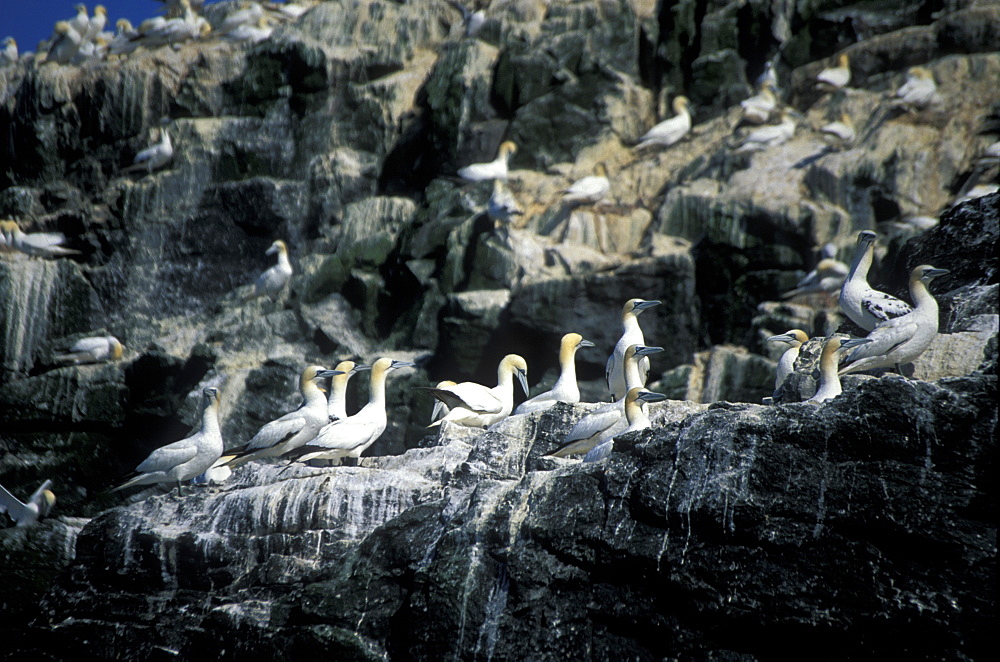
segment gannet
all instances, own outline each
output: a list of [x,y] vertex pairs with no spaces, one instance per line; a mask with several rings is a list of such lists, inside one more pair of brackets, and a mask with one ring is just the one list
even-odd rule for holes
[[493,182],[493,191],[487,203],[487,212],[489,217],[497,226],[509,224],[513,221],[515,216],[523,215],[523,212],[514,196],[506,187],[503,179],[495,179]]
[[104,38],[99,36],[93,41],[83,42],[77,52],[71,60],[71,64],[78,65],[82,64],[91,60],[104,58],[103,57],[107,49],[107,43]]
[[[548,455],[560,457],[587,453],[598,444],[624,431],[627,426],[625,415],[625,396],[614,402],[605,404],[584,416],[578,421],[567,435],[562,445]],[[626,349],[624,373],[628,391],[642,386],[639,366],[639,362],[651,354],[662,352],[664,348],[639,345],[631,345]]]
[[923,109],[940,102],[941,98],[937,91],[936,84],[932,72],[924,67],[914,66],[907,71],[905,83],[896,90],[894,104],[913,110]]
[[240,2],[238,10],[227,15],[221,24],[217,26],[215,30],[216,34],[223,35],[227,34],[242,26],[249,26],[257,24],[260,19],[264,18],[264,11],[262,6],[255,2]]
[[690,130],[692,125],[689,107],[690,101],[684,96],[677,96],[673,101],[672,106],[675,113],[674,117],[665,120],[657,124],[641,137],[635,149],[641,149],[652,145],[670,146],[682,139]]
[[6,512],[15,523],[15,527],[26,527],[35,523],[50,512],[56,501],[54,493],[49,489],[52,485],[52,480],[46,480],[29,498],[26,503],[21,502],[0,484],[0,513]]
[[594,347],[594,344],[576,333],[569,333],[562,336],[559,355],[560,375],[556,382],[550,390],[535,396],[520,404],[513,413],[518,414],[524,414],[549,408],[558,402],[573,403],[579,402],[580,396],[575,367],[575,355],[577,350],[582,347]]
[[3,42],[3,48],[0,52],[0,66],[4,66],[15,63],[19,60],[19,55],[16,41],[13,37],[7,36]]
[[743,153],[761,150],[784,143],[793,137],[796,127],[796,123],[787,107],[781,112],[779,124],[760,127],[748,132],[734,152]]
[[[660,305],[661,301],[655,300],[648,301],[636,298],[626,302],[622,310],[622,322],[623,332],[606,364],[606,380],[610,391],[616,400],[623,398],[628,390],[625,382],[624,363],[625,352],[630,345],[644,345],[644,337],[637,318],[641,313],[650,308]],[[644,386],[649,372],[649,360],[643,354],[639,364],[640,386]]]
[[439,425],[443,420],[470,427],[486,427],[505,419],[513,409],[513,378],[516,376],[524,393],[528,394],[526,361],[521,357],[511,353],[502,359],[497,370],[498,383],[496,387],[491,388],[471,382],[464,382],[443,388],[417,387],[429,391],[450,408],[448,414],[430,426]]
[[267,457],[276,457],[310,442],[329,421],[328,406],[325,392],[316,381],[342,374],[340,370],[329,370],[317,365],[310,365],[303,370],[300,377],[299,390],[304,402],[295,410],[287,413],[263,426],[246,445],[228,450],[214,465],[235,467],[255,459]]
[[457,171],[458,176],[467,181],[474,182],[498,179],[507,179],[509,161],[518,148],[513,141],[506,141],[500,145],[496,159],[488,163],[475,163],[462,168]]
[[816,87],[824,91],[834,91],[845,87],[850,81],[851,75],[848,56],[846,53],[839,56],[837,62],[837,66],[823,69],[816,77]]
[[820,384],[815,394],[805,402],[816,404],[835,397],[840,394],[842,390],[837,370],[839,354],[845,350],[872,342],[869,338],[852,338],[844,339],[838,336],[832,336],[825,341],[820,358]]
[[81,39],[86,35],[90,22],[86,5],[80,3],[73,6],[77,11],[77,15],[68,21],[69,26],[72,28]]
[[848,266],[837,260],[827,258],[819,262],[816,268],[797,283],[796,288],[783,294],[782,298],[786,299],[801,295],[817,293],[834,294],[839,293],[848,273]]
[[26,233],[21,230],[17,222],[12,220],[0,221],[0,250],[7,252],[17,251],[33,257],[54,258],[79,254],[79,251],[60,246],[66,239],[62,233]]
[[115,36],[109,45],[108,52],[113,55],[123,55],[132,52],[138,48],[139,44],[137,40],[140,35],[133,27],[128,19],[123,18],[116,21],[116,32]]
[[774,85],[765,79],[757,94],[744,100],[740,104],[743,110],[743,120],[749,123],[756,124],[763,124],[768,121],[775,110],[777,106],[777,99],[772,89]]
[[370,370],[373,366],[356,363],[348,360],[339,363],[335,366],[335,370],[343,373],[332,378],[328,402],[328,415],[331,421],[335,419],[345,419],[349,416],[346,411],[346,396],[348,383],[353,375],[363,371]]
[[203,388],[202,421],[199,431],[184,439],[159,448],[151,453],[136,469],[137,475],[110,491],[118,491],[132,486],[176,482],[178,490],[178,496],[182,495],[181,483],[190,480],[208,470],[222,456],[224,445],[218,421],[219,391],[213,387]]
[[[433,423],[447,414],[450,410],[448,406],[443,402],[435,398],[434,405],[431,417],[430,422]],[[436,389],[442,389],[456,385],[456,382],[449,380],[442,380],[436,384]]]
[[947,270],[935,268],[929,265],[920,265],[911,271],[909,285],[915,308],[908,314],[879,323],[867,336],[869,343],[852,351],[846,358],[847,365],[840,370],[840,374],[845,374],[885,367],[899,367],[915,360],[926,350],[937,334],[939,321],[938,304],[926,286],[935,278],[948,273]]
[[272,4],[265,8],[273,15],[276,14],[281,16],[283,20],[290,20],[297,19],[307,11],[310,7],[292,2],[287,2],[277,5]]
[[107,9],[102,5],[97,5],[94,10],[93,16],[89,20],[84,33],[82,33],[83,41],[88,42],[92,42],[103,32],[107,19]]
[[667,396],[663,394],[651,392],[637,387],[629,390],[624,401],[624,413],[627,424],[625,429],[605,439],[596,445],[584,456],[583,462],[587,463],[600,461],[608,457],[613,449],[614,439],[618,435],[630,432],[651,428],[651,422],[642,407],[643,403],[656,402],[665,400]]
[[599,162],[595,166],[593,175],[584,177],[574,182],[569,188],[564,191],[562,201],[567,204],[596,204],[605,198],[610,191],[610,184],[607,174],[607,170],[604,164]]
[[68,64],[76,54],[79,48],[81,41],[81,36],[71,26],[67,21],[60,21],[55,24],[55,35],[48,49],[48,53],[46,61],[62,64]]
[[415,366],[412,362],[394,360],[390,358],[379,358],[371,367],[368,403],[357,414],[330,423],[323,427],[313,440],[287,455],[292,459],[301,462],[317,459],[333,460],[341,458],[357,458],[381,436],[387,426],[387,419],[385,405],[385,384],[388,373],[396,369]]
[[854,322],[867,331],[872,331],[880,322],[908,314],[912,309],[908,304],[892,296],[873,289],[868,284],[867,275],[873,259],[876,234],[870,231],[862,231],[858,236],[856,249],[849,273],[842,287],[839,301],[841,310]]
[[288,256],[287,246],[283,240],[275,240],[264,254],[269,255],[277,253],[277,263],[268,268],[258,278],[254,285],[253,291],[247,294],[244,300],[248,300],[267,295],[272,301],[276,301],[290,280],[293,272]]
[[180,0],[183,16],[169,19],[157,24],[151,24],[147,27],[146,21],[139,27],[143,35],[142,44],[148,47],[170,44],[175,46],[188,40],[206,36],[211,31],[211,27],[203,17],[197,16],[191,8],[189,0]]
[[166,165],[171,161],[174,152],[170,138],[169,133],[165,128],[160,128],[160,142],[153,146],[140,151],[133,159],[133,164],[126,168],[124,172],[130,172],[144,170],[149,173]]
[[462,4],[454,0],[449,0],[449,4],[460,12],[462,16],[464,27],[464,34],[468,37],[475,37],[481,29],[485,21],[485,13],[481,10],[471,11]]
[[232,41],[244,41],[250,43],[258,43],[270,37],[274,29],[269,22],[267,18],[262,16],[255,24],[249,25],[245,24],[236,27],[224,34],[223,38]]
[[852,143],[856,136],[853,122],[847,113],[842,113],[839,120],[827,124],[820,128],[820,132],[825,136],[829,136],[837,142],[846,145]]
[[77,365],[85,363],[96,363],[121,360],[123,354],[124,346],[116,337],[110,336],[83,338],[74,343],[67,353],[54,356],[54,360],[59,363]]
[[785,333],[767,338],[767,342],[779,342],[787,344],[790,347],[783,353],[778,362],[775,380],[775,390],[779,389],[787,376],[794,372],[794,364],[799,355],[800,349],[803,344],[809,340],[808,335],[803,331],[799,329],[792,329]]

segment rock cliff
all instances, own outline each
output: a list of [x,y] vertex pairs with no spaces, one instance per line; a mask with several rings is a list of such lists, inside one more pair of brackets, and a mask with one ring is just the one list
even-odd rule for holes
[[[18,589],[4,592],[2,633],[14,657],[273,659],[323,653],[342,659],[779,659],[800,648],[826,660],[895,655],[923,659],[983,659],[996,613],[995,472],[998,194],[954,206],[926,233],[902,220],[944,208],[964,186],[985,143],[982,118],[1000,105],[1000,7],[956,0],[911,3],[517,0],[490,2],[479,37],[464,38],[457,12],[444,1],[322,1],[254,46],[209,39],[71,67],[28,59],[0,68],[0,214],[33,231],[63,231],[79,256],[50,261],[0,254],[0,483],[22,495],[52,476],[62,516],[26,530],[0,531],[0,570]],[[223,436],[232,446],[299,402],[294,386],[303,365],[384,356],[417,361],[421,369],[389,378],[390,427],[357,467],[316,468],[252,463],[221,488],[201,488],[183,499],[149,490],[128,501],[103,492],[154,448],[183,435],[193,421],[201,388],[221,388]],[[599,347],[577,354],[584,400],[603,398],[603,364],[620,331],[619,310],[631,296],[664,301],[641,319],[648,342],[666,349],[652,359],[651,387],[676,399],[652,408],[653,430],[621,436],[610,459],[594,466],[547,458],[587,405],[510,418],[487,433],[451,427],[427,436],[428,399],[410,388],[446,378],[491,382],[499,358],[514,350],[527,358],[533,393],[555,381],[559,336],[576,330]],[[774,408],[755,404],[772,392],[774,359],[762,339],[798,325],[815,337],[850,328],[827,299],[780,301],[829,241],[847,261],[862,229],[878,229],[884,238],[873,282],[902,295],[908,268],[926,262],[952,271],[932,287],[941,305],[941,335],[908,378],[845,377],[845,394],[821,408],[799,403],[813,393],[818,343],[809,344]],[[740,107],[766,62],[775,63],[783,99],[803,113],[795,137],[749,156],[733,153]],[[492,160],[503,139],[518,143],[508,184],[526,213],[510,227],[495,229],[485,214],[488,185],[462,186],[450,178],[461,165]],[[696,113],[692,135],[671,148],[638,152],[631,147],[681,93],[690,97]],[[295,273],[285,299],[242,301],[276,237],[289,242]],[[125,360],[105,365],[58,367],[52,355],[79,337],[110,332],[126,342]],[[913,64],[930,68],[945,102],[920,113],[888,108],[887,100]],[[562,205],[559,192],[600,163],[610,172],[612,194],[599,205]],[[122,172],[161,128],[170,131],[176,150],[172,164],[152,174]],[[831,95],[813,89],[813,76],[842,51],[852,58],[851,88]],[[846,111],[860,128],[855,144],[830,148],[817,129]],[[233,3],[218,3],[209,17],[224,16]]]

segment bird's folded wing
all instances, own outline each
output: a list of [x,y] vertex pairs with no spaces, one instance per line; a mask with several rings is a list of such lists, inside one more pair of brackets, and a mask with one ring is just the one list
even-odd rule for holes
[[19,521],[23,516],[26,506],[22,503],[0,484],[0,513],[7,512],[15,521]]
[[863,308],[878,319],[883,321],[897,318],[912,312],[912,307],[908,304],[890,295],[879,292],[875,292],[862,301]]
[[191,437],[162,447],[152,452],[136,469],[138,473],[152,473],[169,470],[194,458],[197,454],[198,447]]
[[289,439],[300,432],[306,425],[306,418],[297,412],[292,412],[263,426],[247,445],[246,451],[249,452],[272,447]]
[[589,414],[578,421],[567,436],[563,445],[582,439],[586,439],[605,431],[610,428],[622,419],[623,413],[619,407],[614,409],[602,410]]

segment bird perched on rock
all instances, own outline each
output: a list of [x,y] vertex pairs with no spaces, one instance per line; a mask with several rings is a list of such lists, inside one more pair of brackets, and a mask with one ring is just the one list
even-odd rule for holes
[[547,409],[558,402],[573,403],[579,402],[580,394],[576,376],[575,357],[577,350],[582,347],[594,347],[594,344],[576,333],[569,333],[562,336],[559,353],[560,375],[556,382],[550,390],[535,396],[520,404],[514,412],[516,414],[524,414]]
[[449,4],[461,13],[464,27],[464,33],[466,37],[475,37],[479,32],[485,22],[485,12],[481,10],[472,11],[456,0],[448,0]]
[[[625,415],[625,396],[612,403],[606,403],[581,418],[574,426],[557,449],[548,454],[555,457],[566,457],[587,453],[596,446],[612,438],[626,429],[628,424]],[[631,345],[625,350],[624,375],[627,391],[642,387],[638,361],[644,360],[648,361],[648,356],[652,354],[662,352],[664,348],[639,345]]]
[[247,27],[257,25],[260,20],[265,18],[264,9],[258,2],[242,1],[237,4],[237,10],[228,14],[216,28],[214,32],[218,35],[226,35],[242,27],[247,26]]
[[777,98],[773,91],[773,83],[765,79],[757,94],[744,100],[740,103],[742,110],[742,117],[743,121],[753,124],[763,124],[769,121],[777,106]]
[[893,105],[903,107],[909,110],[921,110],[941,102],[941,97],[937,91],[936,83],[933,74],[929,69],[915,65],[907,71],[906,82],[895,91]]
[[288,256],[288,249],[286,243],[281,240],[275,240],[265,253],[266,255],[277,254],[277,262],[262,273],[255,283],[252,291],[245,296],[244,300],[249,300],[267,295],[272,301],[277,301],[284,289],[290,281],[293,271]]
[[418,387],[431,393],[450,408],[448,414],[430,426],[440,425],[443,421],[447,421],[470,427],[486,427],[501,421],[509,416],[513,408],[513,382],[515,375],[524,393],[528,395],[526,362],[520,355],[510,354],[504,357],[499,364],[497,373],[498,385],[492,388],[471,382],[464,382],[442,388]]
[[920,265],[911,271],[909,283],[911,296],[915,305],[912,311],[905,315],[880,322],[865,339],[871,342],[855,349],[845,357],[846,366],[839,370],[840,374],[845,374],[894,366],[898,372],[901,366],[913,362],[928,348],[938,332],[939,320],[938,303],[926,287],[932,280],[949,272],[929,265]]
[[261,16],[256,23],[249,25],[241,25],[223,34],[223,38],[230,41],[243,42],[255,44],[265,40],[272,34],[274,28],[270,23],[267,17]]
[[838,374],[838,357],[842,352],[871,342],[869,338],[849,338],[845,339],[838,336],[832,336],[825,341],[820,358],[820,382],[816,393],[805,402],[817,404],[835,397],[841,393],[842,389]]
[[607,458],[613,450],[614,438],[619,435],[624,433],[647,429],[651,428],[651,422],[642,407],[644,403],[660,402],[666,399],[666,395],[652,392],[637,387],[629,390],[624,400],[624,415],[628,426],[620,432],[607,438],[586,453],[583,460],[584,463],[597,462]]
[[782,355],[779,360],[776,372],[775,383],[775,392],[779,389],[786,378],[794,372],[794,365],[799,355],[801,346],[809,340],[808,335],[803,331],[799,329],[792,329],[785,333],[767,338],[767,342],[779,342],[787,344],[789,347]]
[[218,388],[208,387],[202,390],[202,417],[201,426],[196,433],[184,439],[164,446],[153,451],[136,469],[136,475],[110,491],[118,491],[132,486],[162,483],[176,483],[178,490],[178,496],[182,496],[181,483],[192,479],[209,469],[220,457],[223,452],[224,445],[218,421],[219,393]]
[[873,260],[876,234],[870,231],[862,231],[858,236],[855,254],[847,277],[841,289],[839,304],[842,311],[855,323],[867,331],[871,331],[881,322],[908,314],[912,309],[908,304],[892,296],[869,287],[867,276]]
[[0,484],[0,513],[6,513],[15,523],[15,527],[28,527],[47,515],[55,505],[56,498],[53,492],[49,489],[52,485],[52,480],[46,480],[29,498],[26,502],[22,503]]
[[349,379],[359,372],[371,370],[372,366],[357,363],[348,360],[339,362],[334,369],[342,374],[332,377],[328,401],[328,415],[331,421],[335,419],[346,419],[348,415],[346,409],[346,395]]
[[3,47],[0,51],[0,66],[4,66],[15,63],[19,60],[19,55],[16,40],[12,37],[8,36],[3,41]]
[[792,116],[791,111],[786,108],[781,112],[779,124],[769,125],[754,129],[746,134],[734,152],[738,153],[744,153],[762,150],[784,143],[793,137],[796,127],[796,123]]
[[[630,345],[644,345],[644,337],[638,322],[638,315],[651,308],[660,305],[660,300],[645,300],[636,298],[628,300],[624,305],[622,311],[622,324],[623,332],[606,364],[606,379],[609,390],[616,400],[623,398],[628,390],[626,386],[624,369],[625,363],[625,353]],[[644,386],[649,372],[649,359],[642,355],[638,364],[640,380],[639,386]]]
[[84,42],[94,42],[104,29],[107,19],[107,9],[102,5],[97,5],[94,10],[93,16],[89,20],[84,33],[81,33]]
[[835,259],[827,258],[820,261],[814,270],[801,279],[797,284],[796,288],[781,295],[783,299],[788,299],[796,296],[819,293],[834,295],[838,294],[846,278],[848,271],[847,265]]
[[[444,402],[435,398],[434,405],[430,421],[432,424],[449,413],[450,409]],[[440,389],[444,389],[456,385],[456,382],[449,380],[442,380],[436,384],[435,388]]]
[[594,166],[594,174],[577,180],[567,189],[563,191],[563,202],[570,205],[585,204],[596,204],[605,198],[610,191],[610,184],[607,174],[607,170],[604,164],[599,162]]
[[341,458],[357,458],[381,436],[387,425],[387,418],[385,406],[385,384],[388,373],[396,369],[415,366],[412,362],[394,360],[390,358],[379,358],[371,367],[368,403],[355,415],[331,422],[323,427],[316,436],[305,445],[286,453],[288,458],[301,462],[305,462],[314,459],[335,460]]
[[215,462],[215,466],[226,466],[235,467],[255,459],[280,456],[313,440],[322,428],[329,423],[328,404],[324,390],[315,383],[323,379],[340,375],[340,371],[327,369],[317,365],[310,365],[304,369],[300,376],[299,387],[303,402],[296,410],[287,413],[263,426],[246,445],[231,449]]
[[462,168],[457,171],[458,176],[469,182],[475,182],[499,179],[507,180],[509,161],[517,150],[517,145],[511,141],[505,141],[500,145],[496,159],[488,163],[475,163]]
[[838,56],[836,66],[823,69],[816,77],[816,87],[822,91],[835,91],[845,87],[850,82],[851,76],[849,57],[845,52]]
[[65,354],[60,354],[53,357],[54,361],[68,365],[77,365],[87,363],[97,363],[120,360],[123,355],[124,346],[116,337],[110,336],[104,336],[83,338],[75,342]]
[[50,43],[47,53],[46,62],[53,62],[61,64],[69,64],[80,48],[81,40],[80,34],[66,21],[60,21],[55,24],[55,34]]
[[10,220],[0,221],[0,252],[19,252],[32,257],[54,258],[80,254],[78,251],[60,246],[66,239],[62,233],[26,233],[21,230],[17,222]]
[[134,28],[128,19],[123,18],[116,21],[116,32],[114,37],[107,48],[110,55],[124,55],[135,51],[140,45],[137,40],[140,36],[139,32]]
[[77,14],[67,22],[77,35],[82,38],[86,33],[89,27],[90,21],[86,5],[80,3],[73,6],[77,10]]
[[126,168],[124,172],[144,171],[148,174],[168,164],[172,159],[174,152],[168,131],[165,128],[160,130],[160,142],[139,152],[133,159],[133,164]]
[[854,124],[850,116],[846,113],[841,113],[839,120],[829,123],[820,128],[820,132],[833,143],[837,145],[850,145],[854,140],[856,136]]
[[689,100],[684,96],[677,96],[673,101],[672,106],[676,116],[658,123],[643,135],[636,146],[636,150],[652,146],[671,146],[683,138],[690,130],[692,125]]

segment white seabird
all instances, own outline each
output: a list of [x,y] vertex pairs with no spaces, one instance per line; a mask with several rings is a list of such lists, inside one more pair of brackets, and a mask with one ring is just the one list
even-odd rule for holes
[[869,343],[852,351],[846,358],[847,367],[841,368],[839,375],[886,367],[899,367],[915,360],[925,351],[937,335],[939,322],[938,304],[926,286],[935,278],[948,273],[947,270],[935,268],[929,265],[920,265],[911,271],[909,285],[915,308],[908,314],[882,322],[866,337]]
[[549,408],[558,402],[577,403],[580,399],[580,393],[577,381],[575,363],[575,354],[580,347],[594,347],[594,344],[576,333],[569,333],[562,336],[559,355],[560,369],[560,376],[550,390],[535,396],[520,404],[513,413],[518,414],[524,414]]
[[513,380],[516,375],[524,393],[528,394],[526,361],[520,355],[510,354],[504,357],[499,364],[497,373],[498,383],[496,387],[491,388],[472,382],[464,382],[442,388],[417,387],[429,391],[450,408],[448,414],[430,426],[440,425],[443,421],[447,421],[470,427],[486,427],[507,418],[513,409]]
[[458,176],[469,182],[475,182],[499,179],[507,179],[509,162],[513,155],[517,150],[517,145],[511,141],[505,141],[500,145],[496,159],[488,163],[475,163],[462,168],[457,171]]
[[141,36],[134,28],[128,19],[122,18],[116,22],[116,32],[114,37],[110,43],[108,49],[108,53],[112,55],[124,55],[135,51],[140,45],[137,39]]
[[858,237],[856,249],[850,270],[841,290],[839,303],[842,311],[854,322],[867,331],[871,331],[881,322],[907,314],[913,310],[908,304],[892,296],[874,289],[868,284],[867,277],[873,259],[876,234],[870,231],[862,231]]
[[254,25],[241,25],[223,35],[223,38],[232,41],[246,42],[254,44],[258,43],[268,38],[273,32],[274,28],[270,23],[267,17],[261,17]]
[[910,110],[920,110],[936,104],[941,101],[934,78],[933,73],[925,67],[913,66],[907,72],[905,83],[896,90],[893,103],[895,105],[904,107]]
[[86,363],[96,363],[120,360],[123,355],[124,346],[116,337],[108,336],[82,338],[77,341],[69,348],[68,353],[56,355],[52,358],[59,363],[76,365]]
[[218,461],[217,466],[227,465],[234,467],[256,459],[267,457],[276,457],[293,450],[313,440],[322,428],[329,423],[328,405],[324,390],[316,384],[317,380],[339,375],[340,371],[324,369],[322,366],[312,365],[305,368],[300,377],[299,389],[303,399],[302,406],[264,425],[247,444],[242,447],[231,449]]
[[348,383],[352,376],[362,371],[371,370],[372,366],[360,364],[347,360],[339,363],[335,366],[335,370],[343,373],[332,377],[328,403],[328,415],[331,421],[335,419],[345,419],[349,416],[346,411],[346,396]]
[[454,0],[448,0],[449,4],[462,14],[464,29],[464,33],[466,37],[475,37],[479,32],[485,22],[485,12],[481,10],[471,11],[461,3]]
[[[624,369],[625,365],[625,353],[630,345],[644,345],[645,341],[637,317],[647,309],[660,305],[660,300],[646,300],[635,298],[626,302],[622,310],[622,322],[623,332],[606,364],[606,381],[610,391],[616,400],[623,398],[627,392]],[[643,355],[639,363],[640,386],[644,386],[649,372],[649,360]]]
[[574,182],[569,188],[564,191],[562,201],[567,204],[573,205],[580,204],[596,204],[605,198],[610,191],[610,184],[607,174],[607,170],[604,164],[599,162],[595,166],[593,175],[584,177]]
[[246,295],[244,301],[267,295],[273,301],[277,301],[281,293],[290,281],[293,271],[288,256],[288,249],[286,243],[281,240],[275,240],[265,253],[266,255],[277,254],[277,262],[262,273],[255,283],[252,291]]
[[137,475],[110,491],[118,491],[132,486],[162,483],[177,483],[178,495],[182,495],[181,483],[192,479],[206,471],[219,459],[223,452],[224,445],[218,421],[219,391],[213,387],[203,388],[202,422],[198,432],[182,440],[161,447],[152,452],[137,468]]
[[264,17],[264,9],[259,3],[246,1],[238,4],[239,9],[227,15],[220,25],[216,26],[215,33],[219,35],[225,35],[244,26],[248,27],[256,24]]
[[737,153],[743,153],[761,150],[784,143],[794,136],[796,125],[790,111],[786,108],[781,112],[779,124],[759,127],[747,133],[735,151]]
[[288,454],[291,459],[302,462],[314,459],[334,460],[341,458],[357,458],[381,436],[387,425],[387,418],[385,406],[385,384],[388,373],[396,369],[415,366],[412,362],[394,360],[390,358],[379,358],[371,367],[369,401],[357,414],[332,422],[322,428],[315,438]]
[[841,393],[842,389],[837,370],[839,354],[845,350],[872,342],[869,338],[849,338],[845,339],[838,336],[832,336],[825,341],[820,358],[820,384],[815,394],[805,402],[817,404],[835,397]]
[[55,505],[56,498],[53,492],[49,489],[52,485],[52,480],[46,480],[29,498],[24,504],[0,484],[0,513],[6,512],[15,523],[15,527],[28,527],[47,515]]
[[55,24],[55,35],[49,44],[46,62],[55,62],[61,64],[69,64],[78,51],[81,43],[81,36],[67,21],[60,21]]
[[743,120],[749,123],[756,124],[763,124],[770,120],[771,116],[775,111],[777,107],[777,98],[773,91],[773,84],[765,80],[757,94],[740,102],[743,114]]
[[16,40],[12,37],[8,36],[3,41],[3,48],[0,52],[0,66],[4,66],[15,63],[19,60],[19,55]]
[[852,143],[856,137],[855,128],[852,120],[847,113],[842,113],[839,120],[827,124],[820,128],[820,132],[826,137],[839,144],[848,145]]
[[642,149],[646,147],[657,145],[667,147],[673,145],[684,137],[690,130],[692,125],[689,107],[690,103],[686,96],[679,95],[673,100],[672,107],[676,115],[657,124],[644,134],[636,145],[636,149]]
[[826,91],[833,91],[838,90],[846,86],[850,82],[851,76],[849,58],[846,53],[842,53],[838,58],[836,66],[823,69],[816,77],[816,87],[821,90]]
[[767,342],[779,342],[787,344],[790,347],[783,353],[778,362],[775,380],[775,392],[779,389],[786,378],[794,372],[794,365],[799,355],[800,349],[803,344],[809,340],[808,335],[803,331],[799,329],[792,329],[785,333],[767,338]]
[[[435,398],[434,405],[432,412],[430,421],[432,424],[436,421],[449,413],[450,409],[444,402]],[[435,388],[442,389],[456,385],[456,382],[449,380],[442,380],[436,384]]]
[[849,269],[843,262],[829,258],[820,261],[814,270],[801,279],[797,284],[796,288],[781,295],[783,299],[787,299],[806,294],[821,293],[832,295],[838,294],[847,276]]
[[93,16],[89,20],[84,33],[81,33],[84,42],[94,42],[104,29],[107,19],[107,9],[102,5],[97,5],[94,10]]
[[507,225],[513,222],[515,216],[523,215],[523,211],[511,191],[507,189],[502,179],[495,179],[493,182],[493,191],[487,203],[487,213],[490,219],[494,221],[495,226]]
[[159,130],[161,134],[159,143],[150,147],[140,151],[133,159],[133,164],[126,168],[124,172],[129,172],[145,170],[147,174],[168,164],[172,159],[174,152],[169,133],[164,127]]
[[79,251],[60,246],[66,239],[62,233],[26,233],[21,230],[17,222],[12,220],[0,221],[0,252],[19,252],[34,257],[55,258],[79,254]]
[[80,3],[73,6],[77,11],[77,15],[68,21],[67,22],[69,25],[75,32],[82,39],[87,32],[90,22],[87,8],[85,4]]
[[609,456],[613,449],[614,439],[618,435],[630,432],[651,428],[651,422],[642,407],[644,403],[656,402],[665,400],[667,396],[663,394],[651,392],[639,387],[628,390],[624,402],[624,413],[627,424],[626,428],[596,445],[584,456],[583,463],[599,462]]
[[[566,436],[562,445],[548,455],[556,457],[563,457],[588,453],[591,449],[625,430],[627,426],[625,415],[625,396],[614,402],[604,404],[580,419]],[[625,352],[624,377],[629,391],[642,386],[639,368],[639,361],[645,359],[648,355],[664,351],[659,347],[650,347],[642,345],[630,345]]]

